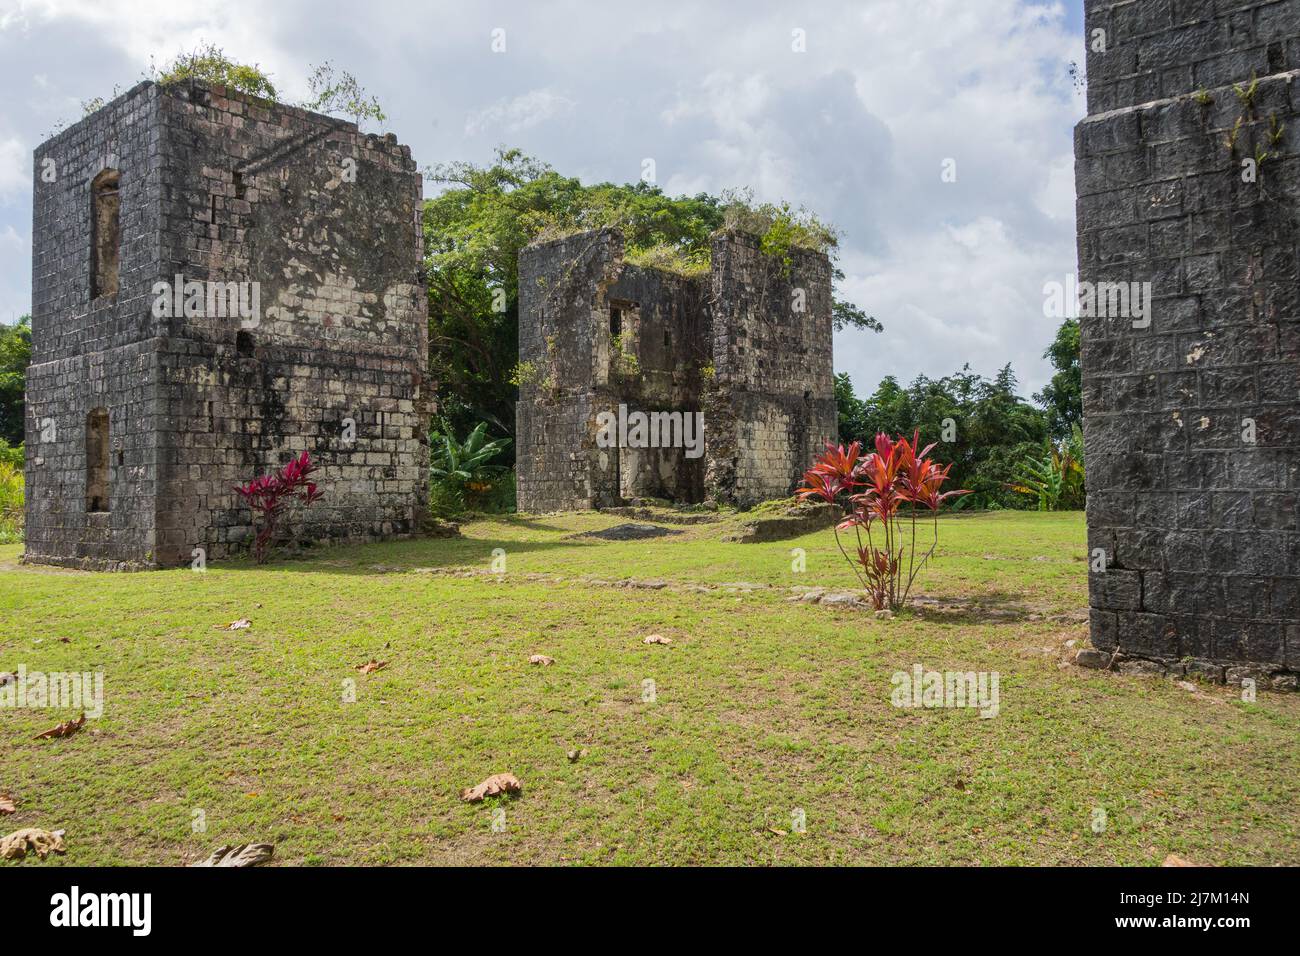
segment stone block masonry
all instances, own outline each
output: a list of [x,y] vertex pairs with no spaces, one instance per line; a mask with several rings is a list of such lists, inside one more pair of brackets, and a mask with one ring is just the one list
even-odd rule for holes
[[[788,495],[825,442],[836,437],[837,417],[833,391],[831,269],[825,254],[792,249],[787,259],[764,254],[756,238],[733,232],[718,233],[712,241],[710,273],[691,277],[625,263],[623,236],[607,228],[531,245],[520,254],[520,369],[524,374],[517,410],[519,508],[533,512],[614,507],[634,497],[664,498],[684,504],[710,499],[744,505]],[[598,439],[600,417],[620,410],[700,415],[704,434],[704,455],[692,459],[682,447],[603,446]]]
[[[1294,689],[1300,670],[1300,304],[1300,3],[1295,0],[1086,0],[1089,114],[1075,131],[1080,284],[1114,284],[1081,319],[1089,548],[1095,561],[1090,586],[1092,643],[1114,659],[1137,658],[1221,680]],[[1124,310],[1118,284],[1135,293],[1149,292],[1149,311]]]
[[325,496],[287,529],[294,539],[362,540],[415,533],[426,512],[430,399],[420,221],[422,180],[408,151],[393,138],[361,134],[354,124],[191,82],[164,87],[144,82],[40,146],[35,153],[33,247],[33,362],[27,378],[27,560],[91,568],[149,568],[190,563],[197,549],[212,560],[242,552],[251,538],[251,515],[231,487],[281,466],[293,453],[311,452]]

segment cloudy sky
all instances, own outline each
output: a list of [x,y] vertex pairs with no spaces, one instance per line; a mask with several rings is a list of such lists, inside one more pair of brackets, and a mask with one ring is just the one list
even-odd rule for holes
[[[80,117],[80,102],[136,83],[151,63],[213,41],[235,59],[260,65],[289,99],[304,98],[309,67],[328,59],[355,73],[386,107],[387,125],[423,164],[454,160],[486,161],[497,144],[515,145],[584,181],[635,181],[652,158],[658,182],[671,194],[750,186],[758,198],[802,204],[841,228],[842,294],[885,323],[884,334],[849,331],[836,337],[836,369],[850,373],[861,395],[886,375],[946,374],[966,364],[987,375],[1011,361],[1027,394],[1043,385],[1050,373],[1041,356],[1057,324],[1043,315],[1043,286],[1075,268],[1072,129],[1085,110],[1068,68],[1083,52],[1082,0],[858,0],[854,2],[565,2],[221,0],[199,4],[176,0],[0,0],[0,82],[7,93],[0,111],[0,323],[29,312],[32,150],[58,125]],[[943,182],[944,161],[955,160],[956,182]]]

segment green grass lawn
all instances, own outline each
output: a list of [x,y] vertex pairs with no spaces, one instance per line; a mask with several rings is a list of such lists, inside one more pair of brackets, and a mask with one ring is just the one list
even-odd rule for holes
[[[1073,668],[1067,642],[1086,642],[1086,565],[1082,515],[1006,513],[945,518],[938,559],[919,585],[925,596],[958,601],[880,622],[870,613],[788,601],[793,585],[852,586],[828,531],[772,545],[722,542],[722,525],[692,525],[673,537],[625,543],[570,536],[627,521],[600,513],[468,522],[463,536],[324,550],[310,559],[135,574],[84,573],[18,565],[20,545],[0,546],[0,670],[103,671],[104,714],[70,739],[32,740],[74,712],[0,709],[0,792],[13,795],[18,813],[0,818],[0,834],[28,826],[67,830],[67,856],[21,865],[188,864],[222,843],[272,841],[278,862],[294,864],[490,863],[743,864],[1159,864],[1169,852],[1203,864],[1300,864],[1300,695],[1263,694],[1251,705],[1224,687],[1191,692],[1170,682]],[[891,675],[919,663],[929,670],[998,671],[1001,712],[989,720],[968,709],[895,709]],[[458,792],[503,770],[521,778],[522,796],[472,806]],[[627,579],[668,581],[662,590],[615,586]],[[791,548],[806,549],[806,572],[792,572]],[[365,676],[354,667],[374,657],[391,663]],[[245,616],[253,627],[231,633],[214,627]],[[506,551],[505,575],[488,570],[496,548]],[[795,809],[804,810],[807,832],[790,832]],[[1095,807],[1108,814],[1103,833],[1091,830]],[[670,636],[670,646],[645,646],[648,633]],[[533,653],[554,657],[553,667],[530,666]],[[644,680],[654,681],[656,700],[643,702]]]

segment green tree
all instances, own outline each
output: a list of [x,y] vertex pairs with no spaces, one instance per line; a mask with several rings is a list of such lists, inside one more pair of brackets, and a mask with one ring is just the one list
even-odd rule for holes
[[866,412],[865,403],[855,395],[851,379],[848,373],[837,373],[834,378],[834,389],[838,414],[838,432],[840,442],[846,444],[854,440],[862,440],[865,434],[866,424]]
[[31,339],[30,316],[22,316],[15,325],[0,325],[0,438],[13,446],[24,442],[24,397],[26,372],[31,360]]
[[1082,426],[1082,394],[1080,352],[1080,327],[1077,319],[1067,317],[1059,328],[1053,341],[1043,355],[1056,370],[1052,378],[1042,391],[1034,395],[1034,400],[1046,409],[1052,438],[1058,442],[1069,441],[1073,428]]
[[369,95],[353,74],[345,70],[336,70],[332,63],[327,61],[314,69],[308,79],[308,85],[313,96],[302,104],[303,108],[327,114],[341,113],[350,117],[360,127],[365,120],[383,122],[387,117],[376,97]]
[[1007,486],[1021,473],[1024,462],[1040,460],[1048,437],[1046,414],[1018,395],[1016,378],[1008,364],[991,380],[971,371],[968,365],[956,373],[936,380],[920,374],[905,388],[891,375],[882,380],[873,394],[862,401],[862,423],[852,435],[841,434],[843,439],[856,438],[868,443],[877,432],[909,436],[919,430],[923,445],[936,441],[933,458],[952,467],[948,486],[973,490],[970,507],[1029,507],[1034,504]]

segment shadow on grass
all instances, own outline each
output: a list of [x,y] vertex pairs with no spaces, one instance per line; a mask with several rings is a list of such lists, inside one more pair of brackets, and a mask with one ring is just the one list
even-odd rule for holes
[[925,594],[913,595],[909,601],[908,611],[926,620],[961,625],[978,625],[1027,621],[1038,618],[1083,623],[1088,622],[1088,609],[1084,607],[1076,610],[1063,612],[1051,605],[1043,604],[1038,605],[1025,603],[1022,595],[1001,591],[987,591],[968,597],[949,597]]
[[599,539],[589,542],[561,541],[540,542],[483,538],[423,538],[416,539],[334,546],[310,549],[300,554],[280,557],[275,555],[265,564],[257,565],[249,558],[214,563],[212,567],[227,571],[256,571],[260,570],[361,575],[371,576],[410,572],[419,569],[464,568],[487,568],[495,550],[499,548],[510,554],[600,546]]

